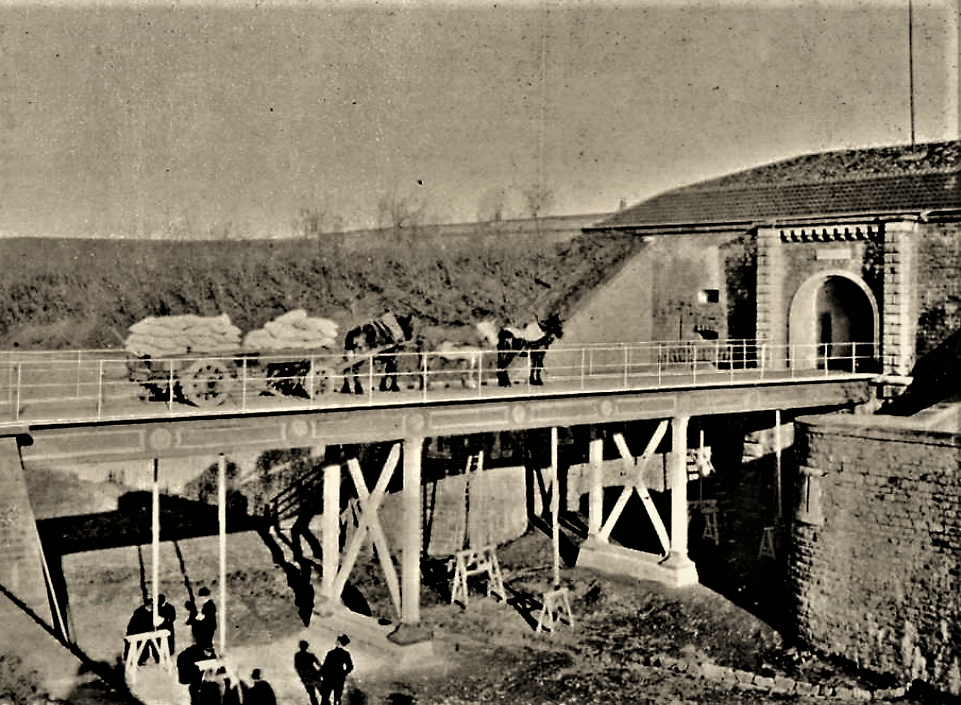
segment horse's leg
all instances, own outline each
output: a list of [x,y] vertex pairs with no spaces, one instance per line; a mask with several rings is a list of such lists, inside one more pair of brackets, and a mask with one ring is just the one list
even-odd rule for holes
[[530,375],[530,383],[533,385],[542,385],[543,383],[541,376],[542,371],[546,354],[546,350],[531,350],[530,355],[531,368]]
[[497,369],[498,386],[507,387],[511,386],[511,382],[509,378],[508,367],[516,355],[516,353],[510,345],[510,341],[501,341],[498,346]]
[[380,386],[381,391],[399,392],[400,390],[397,377],[398,367],[397,361],[395,355],[389,355],[384,358],[378,358],[384,363],[384,375],[382,378]]
[[469,353],[466,361],[462,361],[462,385],[466,388],[474,389],[479,387],[479,379],[475,379],[475,372],[478,368],[478,353]]

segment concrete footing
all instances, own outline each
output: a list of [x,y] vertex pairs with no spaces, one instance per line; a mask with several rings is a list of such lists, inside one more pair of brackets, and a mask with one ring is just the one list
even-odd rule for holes
[[695,564],[688,559],[667,558],[626,548],[597,540],[589,537],[580,547],[576,567],[595,569],[609,574],[622,575],[644,580],[651,580],[675,587],[684,587],[698,584],[699,580]]
[[352,641],[362,645],[374,652],[382,653],[392,664],[399,665],[422,662],[434,655],[432,632],[418,625],[396,624],[381,625],[374,618],[356,614],[344,608],[338,608],[325,615],[320,623],[328,631],[347,634]]

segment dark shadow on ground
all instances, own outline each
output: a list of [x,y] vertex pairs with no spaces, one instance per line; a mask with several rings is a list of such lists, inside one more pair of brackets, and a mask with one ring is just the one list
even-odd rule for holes
[[[87,674],[91,676],[87,681],[78,685],[68,698],[68,702],[125,703],[136,705],[143,705],[127,688],[123,665],[120,661],[112,664],[92,659],[76,644],[64,641],[57,631],[43,621],[35,611],[0,583],[0,594],[11,602],[37,624],[38,629],[42,629],[56,638],[59,643],[79,660],[78,675],[82,676]],[[95,699],[90,696],[95,693],[99,695]]]

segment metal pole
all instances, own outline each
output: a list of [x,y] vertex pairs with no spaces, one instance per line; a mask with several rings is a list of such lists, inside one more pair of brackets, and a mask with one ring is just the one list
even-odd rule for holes
[[100,419],[102,415],[103,401],[103,360],[99,360],[98,388],[97,418]]
[[153,462],[152,507],[152,563],[151,590],[154,622],[156,623],[159,617],[158,597],[159,577],[159,545],[160,523],[159,498],[159,459],[154,457]]
[[560,586],[560,543],[559,520],[559,492],[558,443],[558,427],[551,427],[551,434],[551,510],[552,532],[553,562],[553,587],[556,591]]
[[80,400],[81,394],[81,378],[82,356],[82,351],[77,351],[77,365],[76,388],[76,398]]
[[779,527],[782,519],[782,490],[781,486],[782,480],[782,461],[781,438],[781,414],[780,410],[775,410],[775,458],[776,492],[777,523]]
[[226,615],[227,611],[226,598],[226,458],[222,453],[219,458],[218,469],[218,513],[219,535],[219,571],[220,599],[221,607],[220,612],[219,647],[221,659],[225,652],[225,640],[227,620]]

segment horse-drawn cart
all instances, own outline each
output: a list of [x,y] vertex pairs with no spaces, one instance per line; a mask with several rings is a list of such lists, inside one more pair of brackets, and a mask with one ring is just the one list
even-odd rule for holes
[[[308,343],[312,339],[301,334],[277,338],[283,342],[271,344],[259,331],[247,335],[243,348],[255,342],[269,345],[269,350],[230,350],[231,345],[222,338],[212,344],[208,334],[200,348],[169,354],[162,348],[149,348],[128,344],[128,349],[136,355],[128,360],[129,379],[142,388],[141,399],[188,403],[201,408],[215,407],[257,396],[297,397],[315,399],[334,392],[351,391],[350,382],[352,377],[356,380],[360,365],[373,362],[379,356],[399,351],[409,338],[409,329],[403,328],[391,313],[352,329],[347,335],[348,344],[359,336],[356,331],[376,330],[375,334],[366,336],[373,346],[344,345],[330,328],[325,329],[324,345],[297,347],[297,342]],[[283,317],[266,325],[264,330],[280,331],[281,326],[269,327],[278,321],[296,331],[306,331],[310,320],[301,315],[282,321]],[[161,354],[135,354],[147,349]],[[156,331],[158,325],[155,318],[151,324]]]

